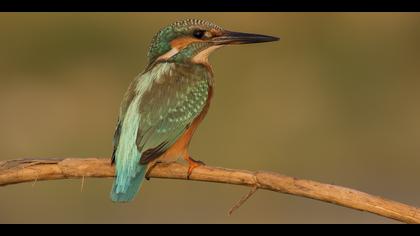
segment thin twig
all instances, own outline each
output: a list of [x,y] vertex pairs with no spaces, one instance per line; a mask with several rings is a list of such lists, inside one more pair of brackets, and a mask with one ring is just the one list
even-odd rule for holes
[[[408,223],[420,223],[420,209],[412,206],[379,197],[348,188],[318,182],[310,180],[299,179],[270,172],[261,171],[255,172],[206,166],[201,166],[194,169],[188,180],[213,182],[249,186],[267,190],[299,196],[318,200],[362,211],[370,212],[385,217]],[[110,166],[110,159],[86,158],[68,158],[66,159],[33,159],[15,160],[0,162],[0,186],[25,182],[47,180],[76,178],[89,177],[114,177],[114,166]],[[173,163],[165,164],[161,163],[156,165],[151,171],[149,177],[186,180],[187,167],[178,163]],[[22,168],[22,166],[30,166],[30,168]]]
[[258,189],[258,188],[259,187],[255,186],[245,195],[229,210],[228,214],[230,217],[235,210],[236,210],[246,202]]
[[85,176],[83,176],[82,179],[81,183],[81,187],[80,192],[83,192],[84,184],[85,180]]
[[35,187],[36,184],[38,179],[38,175],[37,174],[33,183],[32,182],[32,187]]

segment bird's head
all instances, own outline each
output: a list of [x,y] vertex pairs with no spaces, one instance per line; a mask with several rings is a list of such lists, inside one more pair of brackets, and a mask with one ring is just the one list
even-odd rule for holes
[[270,36],[256,34],[242,33],[225,30],[219,26],[203,20],[187,19],[188,20],[177,21],[161,29],[154,37],[151,43],[148,54],[149,66],[157,62],[178,62],[207,63],[209,54],[216,49],[226,45],[237,44],[243,44],[267,42],[279,40],[279,38]]

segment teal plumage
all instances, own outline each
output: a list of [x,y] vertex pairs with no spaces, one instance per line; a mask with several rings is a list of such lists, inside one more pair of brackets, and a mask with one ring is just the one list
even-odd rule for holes
[[149,64],[150,64],[154,61],[160,56],[172,49],[170,44],[171,40],[188,35],[193,35],[194,30],[198,29],[203,30],[215,30],[222,31],[223,29],[219,26],[210,22],[202,20],[194,19],[186,19],[184,20],[177,21],[161,29],[153,38],[149,48],[148,54]]
[[199,162],[191,158],[188,153],[189,142],[196,128],[206,114],[212,93],[213,79],[212,69],[208,61],[208,55],[216,49],[228,44],[252,43],[273,41],[279,39],[268,36],[233,32],[225,30],[218,26],[207,21],[188,19],[189,20],[178,21],[162,29],[156,34],[151,43],[148,54],[148,63],[144,71],[133,80],[124,96],[120,109],[117,126],[113,140],[114,148],[112,161],[116,166],[116,176],[111,193],[111,200],[118,202],[126,202],[131,201],[139,190],[151,164],[159,160],[172,161],[181,156],[189,162],[188,177]]
[[120,120],[116,134],[115,146],[116,172],[117,177],[111,195],[112,200],[125,202],[131,200],[139,189],[147,171],[147,163],[158,157],[174,143],[184,132],[195,118],[202,112],[208,97],[208,91],[212,83],[211,74],[205,66],[201,65],[164,62],[157,65],[134,80],[126,94],[120,113]]

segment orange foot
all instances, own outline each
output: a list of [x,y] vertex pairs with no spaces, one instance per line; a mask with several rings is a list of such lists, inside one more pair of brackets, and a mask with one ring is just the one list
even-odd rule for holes
[[194,169],[200,166],[205,165],[205,163],[201,161],[195,160],[190,157],[189,156],[187,160],[189,165],[187,176],[187,179],[189,179],[191,174],[193,170]]

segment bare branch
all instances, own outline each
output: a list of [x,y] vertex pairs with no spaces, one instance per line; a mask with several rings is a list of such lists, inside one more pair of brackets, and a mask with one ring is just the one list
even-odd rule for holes
[[[370,212],[385,217],[408,223],[420,223],[420,209],[404,204],[344,187],[316,182],[309,180],[299,179],[269,172],[254,172],[243,170],[238,170],[206,166],[201,166],[193,170],[189,180],[223,183],[248,186],[319,200],[358,210]],[[114,168],[110,163],[110,159],[85,158],[87,159],[75,158],[68,158],[66,159],[23,159],[0,162],[0,186],[35,181],[73,178],[94,177],[114,177]],[[171,163],[169,164],[157,164],[150,173],[149,177],[156,178],[181,179],[186,180],[187,167],[177,163]]]

